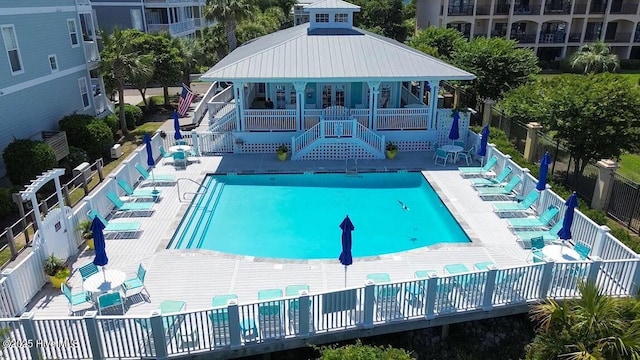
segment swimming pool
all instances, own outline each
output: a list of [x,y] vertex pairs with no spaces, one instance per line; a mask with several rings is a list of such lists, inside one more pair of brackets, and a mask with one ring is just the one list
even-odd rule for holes
[[471,241],[420,172],[375,173],[352,175],[341,174],[211,175],[206,178],[197,197],[193,200],[168,248],[187,249],[205,249],[240,255],[274,258],[303,259],[337,259],[341,250],[341,230],[339,226],[345,216],[349,215],[355,227],[352,252],[355,258],[400,252],[441,243],[465,243]]

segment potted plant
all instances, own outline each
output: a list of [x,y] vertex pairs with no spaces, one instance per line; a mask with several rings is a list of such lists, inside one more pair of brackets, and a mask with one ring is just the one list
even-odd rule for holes
[[287,145],[283,144],[277,148],[277,152],[279,160],[282,161],[286,160],[288,151],[288,149]]
[[70,270],[64,260],[56,257],[53,253],[45,260],[44,267],[44,271],[46,275],[48,275],[51,283],[54,288],[61,288],[61,285],[67,281],[70,276]]
[[80,221],[77,230],[79,230],[83,239],[84,239],[87,245],[90,249],[95,249],[94,244],[93,235],[91,229],[92,222],[91,221],[87,219],[87,220]]
[[390,141],[389,140],[386,144],[385,149],[385,153],[387,158],[390,159],[394,159],[397,154],[398,150],[398,149],[397,145],[396,145]]

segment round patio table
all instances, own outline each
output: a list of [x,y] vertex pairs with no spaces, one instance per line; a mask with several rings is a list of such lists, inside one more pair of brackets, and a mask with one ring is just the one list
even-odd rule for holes
[[542,248],[542,252],[545,257],[550,259],[556,262],[565,262],[580,261],[580,255],[573,249],[567,246],[562,245],[558,244],[553,244],[551,245],[547,245]]
[[192,148],[191,146],[187,145],[173,145],[175,146],[171,146],[169,149],[170,152],[184,152],[186,153],[191,152]]
[[445,145],[438,148],[445,151],[448,153],[452,154],[452,161],[453,163],[457,162],[457,157],[459,152],[463,151],[464,149],[463,147],[456,145]]
[[95,296],[110,291],[119,289],[126,279],[126,274],[119,270],[110,269],[106,270],[102,269],[97,274],[92,275],[83,282],[83,289],[90,292]]

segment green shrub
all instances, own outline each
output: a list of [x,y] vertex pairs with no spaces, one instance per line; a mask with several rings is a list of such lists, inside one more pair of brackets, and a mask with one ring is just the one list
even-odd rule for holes
[[118,132],[120,129],[118,116],[115,114],[109,114],[109,115],[103,118],[103,120],[111,130],[113,136],[113,140],[116,141],[118,138]]
[[[143,113],[140,107],[133,105],[125,104],[125,117],[127,125],[128,130],[132,130],[134,129],[143,122]],[[119,107],[116,107],[116,114],[119,114]]]
[[90,122],[94,120],[93,116],[82,114],[72,114],[64,117],[59,121],[58,125],[61,131],[65,131],[66,133],[68,143],[72,146],[78,147],[86,150],[85,145],[87,141],[87,136],[86,127]]
[[57,163],[54,150],[51,146],[41,141],[36,141],[28,139],[16,139],[4,149],[3,157],[8,177],[14,185],[23,185],[34,179],[43,172],[55,167]]
[[86,151],[90,160],[102,157],[106,151],[113,143],[113,134],[106,122],[87,115],[67,115],[59,123],[60,130],[66,131],[69,145],[82,149]]
[[108,150],[113,144],[113,135],[106,123],[97,119],[87,125],[87,128],[91,141],[85,149],[90,157],[90,159],[96,159],[101,157],[106,154]]
[[80,148],[75,147],[70,145],[69,150],[69,154],[58,163],[65,168],[67,174],[71,174],[73,169],[83,162],[90,161],[86,151]]
[[17,213],[18,210],[16,205],[13,201],[12,196],[12,190],[8,188],[0,188],[0,217],[5,217]]
[[320,359],[323,360],[409,360],[414,359],[404,349],[396,349],[389,346],[388,348],[375,346],[363,345],[358,339],[356,344],[349,345],[341,347],[323,347],[320,349],[321,355]]

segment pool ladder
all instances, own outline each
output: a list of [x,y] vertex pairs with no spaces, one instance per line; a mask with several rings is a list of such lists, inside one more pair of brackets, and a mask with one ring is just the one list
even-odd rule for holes
[[355,158],[353,159],[346,159],[345,162],[345,171],[346,175],[357,175],[358,173],[358,168],[357,159]]
[[182,202],[182,200],[188,201],[190,200],[185,197],[188,195],[201,195],[205,193],[205,192],[200,191],[196,192],[185,192],[181,197],[180,185],[180,181],[183,180],[187,180],[199,186],[202,186],[205,190],[209,190],[208,189],[205,185],[202,185],[195,181],[189,178],[178,178],[176,182],[177,184],[177,189],[178,193],[179,201]]

